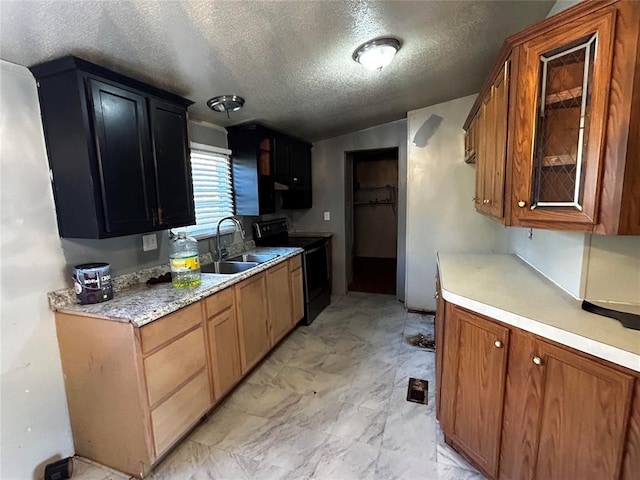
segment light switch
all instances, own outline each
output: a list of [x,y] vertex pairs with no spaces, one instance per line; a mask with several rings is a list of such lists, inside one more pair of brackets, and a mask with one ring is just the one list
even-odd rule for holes
[[330,221],[330,213],[331,212],[327,211],[325,212],[324,213],[324,220],[326,221]]
[[158,248],[157,241],[157,237],[155,233],[152,234],[142,235],[143,245],[143,251],[148,251],[155,250]]

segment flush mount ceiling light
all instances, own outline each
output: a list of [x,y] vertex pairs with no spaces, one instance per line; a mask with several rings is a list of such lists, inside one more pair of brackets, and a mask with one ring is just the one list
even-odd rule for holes
[[213,110],[217,112],[225,113],[234,112],[240,110],[243,106],[245,102],[244,98],[236,95],[220,95],[212,98],[207,101],[207,106]]
[[369,70],[380,70],[391,62],[394,56],[400,48],[400,42],[397,38],[386,37],[384,38],[378,38],[367,42],[358,47],[353,53],[352,58]]

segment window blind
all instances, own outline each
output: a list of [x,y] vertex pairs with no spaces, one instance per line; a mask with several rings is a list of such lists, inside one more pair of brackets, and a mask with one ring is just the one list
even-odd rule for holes
[[[227,150],[217,149],[203,145],[192,145],[191,152],[191,161],[196,219],[196,225],[187,227],[187,232],[192,235],[199,236],[214,234],[217,222],[222,218],[233,214],[234,212],[230,157]],[[230,226],[225,223],[226,230]]]

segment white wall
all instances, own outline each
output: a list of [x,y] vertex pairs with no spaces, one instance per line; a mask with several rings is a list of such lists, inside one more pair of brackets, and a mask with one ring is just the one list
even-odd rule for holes
[[[405,289],[404,280],[405,250],[404,246],[406,183],[406,120],[399,120],[364,130],[318,142],[313,145],[312,154],[313,208],[305,211],[296,211],[288,214],[292,227],[298,230],[333,232],[333,294],[346,294],[345,225],[345,152],[370,149],[398,147],[398,173],[399,177],[398,194],[398,262],[399,276],[397,284],[397,295],[402,300]],[[331,211],[331,221],[323,221],[323,211]]]
[[[407,242],[406,306],[411,309],[426,310],[435,310],[435,292],[436,252],[508,253],[509,249],[507,229],[476,212],[472,199],[475,189],[475,166],[464,164],[464,132],[462,126],[472,106],[476,96],[472,95],[447,102],[408,112]],[[419,138],[416,145],[413,140],[417,133]]]
[[8,480],[38,478],[42,473],[40,465],[55,457],[66,457],[74,454],[53,315],[48,306],[46,292],[64,287],[65,258],[61,249],[55,217],[52,191],[49,183],[48,168],[35,82],[27,68],[0,61],[0,156],[1,160],[0,193],[0,234],[1,388],[1,439],[2,461],[0,477]]
[[586,271],[584,275],[585,287],[586,292],[584,298],[591,300],[596,300],[640,304],[640,236],[607,236],[591,235],[586,260]]
[[[70,269],[75,264],[94,261],[105,261],[111,263],[113,275],[117,275],[168,262],[168,238],[166,232],[157,232],[159,250],[142,252],[141,235],[102,240],[60,239],[58,233],[35,81],[28,69],[0,60],[0,288],[1,377],[0,390],[0,449],[1,453],[0,478],[9,480],[40,479],[46,464],[74,453],[53,314],[48,307],[46,292],[70,286]],[[220,127],[199,123],[193,130],[194,140],[226,148],[226,137]],[[207,242],[203,242],[202,249],[207,250]]]
[[582,274],[586,259],[586,254],[588,247],[588,241],[584,233],[520,228],[510,228],[510,246],[513,252],[561,288],[576,298],[584,298],[585,282]]

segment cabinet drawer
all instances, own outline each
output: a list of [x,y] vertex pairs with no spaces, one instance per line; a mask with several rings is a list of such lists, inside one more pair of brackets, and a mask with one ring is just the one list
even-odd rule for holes
[[208,319],[220,313],[229,307],[233,306],[234,296],[233,288],[231,287],[210,296],[205,299],[206,309],[206,313]]
[[202,328],[199,328],[149,356],[144,361],[145,374],[147,385],[149,404],[152,407],[163,398],[206,364],[205,342]]
[[208,375],[206,371],[203,371],[150,413],[156,454],[156,458],[160,455],[193,424],[205,413],[211,404]]
[[301,254],[289,259],[289,270],[292,271],[298,268],[301,268],[302,264],[301,258]]
[[142,327],[140,330],[142,349],[142,353],[147,353],[152,350],[201,322],[201,307],[200,302],[196,302],[173,313]]

